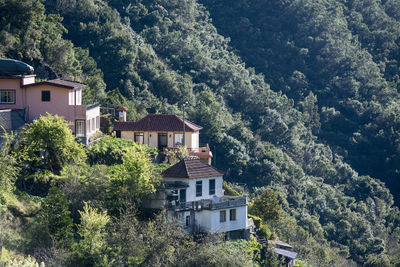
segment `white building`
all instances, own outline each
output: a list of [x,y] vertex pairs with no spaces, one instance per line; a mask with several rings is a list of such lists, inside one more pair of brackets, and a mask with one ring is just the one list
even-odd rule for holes
[[147,208],[160,209],[166,207],[168,211],[169,215],[176,217],[185,227],[189,232],[222,233],[227,233],[232,237],[242,237],[247,236],[247,204],[246,197],[240,197],[224,196],[222,187],[223,179],[223,173],[196,158],[185,158],[162,173],[163,181],[162,186],[151,200],[147,204]]

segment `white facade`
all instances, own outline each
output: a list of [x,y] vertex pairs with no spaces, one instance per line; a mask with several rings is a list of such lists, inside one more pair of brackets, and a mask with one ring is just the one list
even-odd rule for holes
[[[188,183],[189,187],[187,188],[186,189],[186,202],[197,201],[199,201],[203,199],[212,199],[213,196],[216,196],[220,198],[223,196],[223,190],[222,183],[223,185],[223,180],[222,176],[217,176],[219,177],[198,178],[194,179],[176,178],[164,178],[164,181],[179,181],[183,182]],[[201,196],[197,196],[196,191],[196,186],[197,182],[201,182],[202,186],[202,192]],[[214,180],[215,182],[215,192],[214,194],[210,194],[210,180]]]
[[100,106],[97,105],[92,108],[86,110],[86,138],[88,139],[97,133],[100,129]]
[[[235,207],[230,207],[225,209],[209,210],[203,210],[195,213],[195,221],[201,228],[205,232],[212,233],[212,234],[232,231],[239,230],[247,228],[247,205],[243,206]],[[225,212],[225,220],[221,220],[221,212]],[[234,212],[230,211],[235,211],[235,215],[232,219],[230,215]]]

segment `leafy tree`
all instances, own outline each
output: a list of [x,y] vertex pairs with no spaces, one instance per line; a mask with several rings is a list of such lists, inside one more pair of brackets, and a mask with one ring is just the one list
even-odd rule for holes
[[78,226],[78,233],[81,239],[75,246],[74,251],[75,260],[77,264],[88,266],[103,266],[107,265],[107,258],[105,253],[106,249],[105,232],[106,225],[110,222],[110,217],[108,216],[106,211],[102,212],[95,208],[92,208],[86,201],[84,204],[83,211],[79,212],[81,216],[81,222]]
[[37,120],[30,124],[26,130],[21,135],[21,140],[18,146],[17,151],[18,158],[21,163],[29,163],[31,168],[40,168],[54,172],[58,174],[66,163],[74,163],[78,164],[86,160],[86,155],[82,147],[82,145],[77,143],[66,121],[62,118],[56,115],[47,114],[46,116],[42,116]]
[[155,185],[159,182],[159,178],[155,172],[149,153],[145,145],[134,144],[133,146],[127,147],[122,156],[122,164],[111,166],[110,171],[112,185],[111,198],[115,205],[120,205],[117,209],[121,207],[126,207],[133,203],[139,204],[143,197],[155,192]]
[[259,196],[253,199],[252,203],[250,204],[249,211],[250,213],[260,217],[266,222],[277,221],[282,217],[283,213],[282,207],[279,202],[277,193],[270,188],[266,188],[264,192]]
[[49,193],[45,199],[42,203],[42,207],[38,217],[39,222],[41,226],[45,228],[45,233],[49,234],[52,239],[53,237],[55,241],[59,243],[67,246],[71,245],[73,234],[72,229],[73,225],[73,221],[70,215],[68,201],[63,193],[56,187],[52,187],[49,192]]

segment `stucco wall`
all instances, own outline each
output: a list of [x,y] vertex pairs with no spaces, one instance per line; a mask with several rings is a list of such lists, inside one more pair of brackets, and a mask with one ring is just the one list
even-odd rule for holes
[[[166,178],[163,180],[172,181],[182,181],[186,182],[190,185],[189,186],[186,190],[186,200],[187,202],[192,201],[197,201],[203,199],[212,199],[213,195],[209,195],[209,180],[211,179],[215,179],[215,195],[219,197],[223,197],[223,191],[222,187],[223,179],[221,175],[217,177],[202,178],[196,179],[182,179]],[[196,181],[202,181],[202,196],[196,197]]]
[[[42,85],[27,87],[28,111],[28,121],[31,122],[36,118],[46,114],[46,112],[56,115],[64,117],[65,120],[72,121],[75,119],[68,104],[68,95],[69,89],[65,88],[55,88],[46,84]],[[50,91],[50,101],[46,102],[42,100],[42,91]]]
[[[167,133],[168,147],[169,148],[175,147],[174,146],[174,134],[181,134],[184,132],[150,132],[150,133],[146,131],[121,131],[121,138],[128,139],[133,141],[134,139],[134,133],[144,133],[144,144],[146,144],[152,147],[158,147],[158,133]],[[199,132],[186,132],[185,137],[186,137],[185,141],[188,148],[198,148],[199,146],[198,139],[199,141]],[[151,136],[148,135],[150,134]]]
[[[238,230],[247,228],[247,204],[246,206],[234,207],[235,208],[216,210],[211,210],[195,211],[195,220],[196,224],[200,225],[203,230],[210,233],[218,233]],[[220,211],[224,210],[226,211],[226,222],[220,222]],[[230,219],[230,209],[236,209],[236,220],[232,221]]]
[[[86,110],[86,121],[90,119],[92,123],[93,119],[95,124],[94,131],[92,127],[89,128],[91,129],[86,128],[86,134],[87,138],[89,138],[95,134],[96,132],[100,130],[100,107],[99,106]],[[96,118],[98,117],[99,119]]]
[[133,140],[134,136],[134,132],[130,131],[121,131],[121,138],[133,141],[134,139]]
[[23,109],[25,106],[25,96],[24,91],[25,89],[20,87],[21,83],[21,79],[19,78],[0,78],[0,90],[15,90],[15,104],[0,104],[0,109]]

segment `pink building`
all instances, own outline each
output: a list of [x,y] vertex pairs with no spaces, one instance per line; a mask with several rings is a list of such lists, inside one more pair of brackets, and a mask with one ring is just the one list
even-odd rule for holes
[[0,77],[0,110],[9,110],[10,112],[18,110],[23,110],[24,120],[29,123],[47,113],[60,116],[71,123],[70,127],[74,134],[81,139],[85,143],[100,129],[100,109],[99,105],[89,105],[91,106],[82,105],[82,90],[85,86],[84,84],[58,79],[39,82],[35,82],[35,75],[26,75],[24,76],[8,76]]

